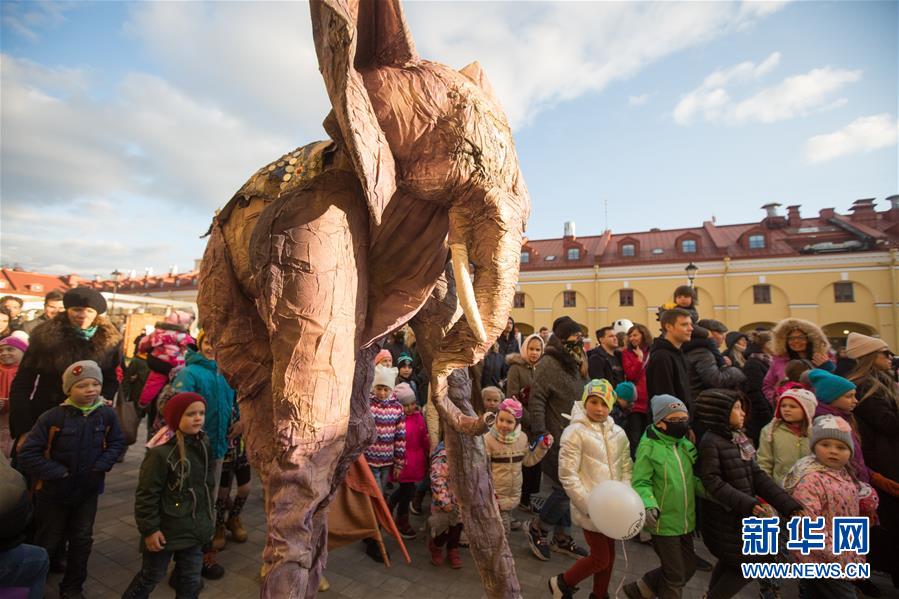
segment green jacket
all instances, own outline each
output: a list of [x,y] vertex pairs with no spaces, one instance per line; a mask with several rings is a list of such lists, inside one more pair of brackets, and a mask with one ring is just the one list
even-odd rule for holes
[[695,508],[695,494],[705,497],[705,491],[693,468],[697,458],[697,449],[687,438],[677,439],[664,434],[652,424],[646,430],[638,446],[631,484],[640,496],[647,510],[654,508],[659,509],[658,525],[653,529],[646,528],[652,534],[662,536],[677,536],[692,533],[696,525]]
[[779,420],[775,420],[766,425],[761,431],[757,456],[758,465],[779,485],[783,486],[785,476],[798,460],[810,454],[809,443],[809,437],[802,435],[798,435],[791,431],[786,424]]
[[214,477],[209,442],[205,434],[201,433],[195,437],[185,437],[185,452],[189,467],[179,467],[179,452],[175,436],[163,444],[148,449],[141,466],[139,480],[135,498],[135,520],[141,536],[141,549],[146,550],[143,539],[157,531],[161,531],[166,538],[165,550],[173,551],[205,544],[212,539],[214,524],[212,491],[214,487]]

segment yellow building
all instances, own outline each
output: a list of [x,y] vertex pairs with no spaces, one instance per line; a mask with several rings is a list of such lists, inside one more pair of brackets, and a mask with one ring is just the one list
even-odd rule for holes
[[818,323],[837,344],[851,331],[880,336],[899,350],[899,282],[897,278],[899,238],[899,196],[890,196],[888,210],[876,211],[873,198],[855,201],[848,216],[826,208],[813,218],[801,218],[798,206],[789,206],[786,217],[778,214],[776,203],[763,207],[768,211],[762,222],[722,226],[709,221],[696,228],[619,234],[606,231],[602,235],[577,238],[573,223],[567,223],[563,238],[524,241],[518,292],[512,314],[523,334],[545,325],[566,314],[586,326],[591,337],[596,329],[622,319],[645,324],[655,331],[658,305],[671,301],[674,287],[689,283],[686,267],[692,263],[696,268],[694,279],[700,316],[714,318],[743,331],[774,324],[784,317],[797,317]]

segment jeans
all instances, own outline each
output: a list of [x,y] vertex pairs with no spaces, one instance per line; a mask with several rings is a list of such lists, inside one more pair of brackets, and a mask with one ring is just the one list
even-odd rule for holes
[[78,593],[82,591],[87,575],[87,566],[93,543],[92,532],[97,509],[98,496],[94,495],[72,504],[62,504],[45,501],[38,495],[35,506],[34,520],[36,524],[34,544],[44,548],[51,557],[64,542],[68,541],[68,550],[66,558],[66,569],[60,585],[60,593]]
[[123,594],[121,599],[144,599],[148,598],[158,583],[165,577],[169,562],[174,557],[176,565],[177,576],[173,573],[176,591],[176,599],[195,599],[199,594],[202,582],[201,577],[201,570],[203,562],[202,548],[198,545],[175,551],[162,551],[156,552],[144,551],[142,567]]
[[643,575],[643,581],[655,594],[660,599],[680,599],[685,585],[692,577],[696,569],[696,559],[692,532],[681,536],[663,536],[653,535],[652,540],[653,548],[659,557],[661,566]]
[[385,490],[392,467],[392,466],[373,467],[369,466],[382,494],[386,496]]
[[44,587],[49,567],[49,558],[46,549],[34,545],[20,544],[18,546],[0,553],[0,588],[29,588],[28,599],[41,599],[44,595]]
[[571,526],[570,507],[570,500],[562,487],[556,483],[554,483],[550,494],[544,503],[539,515],[540,525],[552,526],[554,531],[557,535],[563,534],[568,535]]
[[609,538],[602,534],[584,529],[583,533],[590,549],[589,555],[577,560],[563,575],[564,581],[571,586],[575,586],[583,580],[592,575],[593,577],[592,595],[598,598],[606,597],[615,557],[614,539]]
[[855,599],[857,595],[853,583],[847,580],[825,579],[803,579],[800,583],[801,596],[807,599]]
[[713,568],[706,597],[708,599],[728,599],[736,595],[741,589],[752,581],[743,577],[742,571],[739,565],[727,564],[720,559]]

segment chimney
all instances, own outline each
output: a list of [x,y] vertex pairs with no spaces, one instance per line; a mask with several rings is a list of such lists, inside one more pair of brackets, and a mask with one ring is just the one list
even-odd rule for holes
[[833,208],[824,208],[819,210],[819,216],[820,220],[827,222],[834,217],[835,211]]
[[170,266],[169,272],[168,275],[170,277],[176,277],[178,274],[178,268],[177,264]]
[[891,221],[899,221],[899,195],[893,195],[886,198],[886,200],[890,202],[890,208],[887,212],[886,217]]
[[770,203],[761,207],[766,211],[766,217],[762,221],[768,229],[778,229],[786,226],[786,218],[778,214],[777,209],[782,205],[778,203]]
[[777,212],[777,208],[778,208],[782,205],[778,203],[769,203],[761,207],[766,211],[766,218],[775,218],[779,216]]
[[788,225],[791,227],[798,228],[801,226],[800,205],[793,205],[787,207],[787,215]]
[[576,235],[575,234],[575,221],[566,221],[564,224],[564,239],[575,239]]
[[872,225],[876,223],[877,217],[874,205],[874,198],[870,198],[866,199],[859,199],[855,201],[850,209],[852,213],[850,218],[853,222],[857,222],[868,225]]

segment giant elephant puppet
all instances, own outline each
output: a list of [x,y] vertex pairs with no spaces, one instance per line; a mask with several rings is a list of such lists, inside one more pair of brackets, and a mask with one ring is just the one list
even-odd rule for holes
[[485,588],[490,597],[520,596],[512,559],[500,525],[480,436],[488,429],[485,418],[474,415],[466,401],[466,382],[458,370],[478,361],[506,324],[516,286],[522,236],[530,205],[507,120],[477,62],[459,71],[418,58],[399,0],[314,0],[310,2],[316,53],[333,109],[323,123],[331,139],[299,148],[257,171],[215,217],[200,273],[199,314],[222,371],[238,392],[249,456],[263,483],[268,538],[263,553],[262,597],[314,597],[326,559],[327,506],[348,467],[372,440],[374,427],[367,403],[374,356],[384,335],[411,321],[431,371],[431,398],[445,427],[451,471],[466,474],[453,481]]

